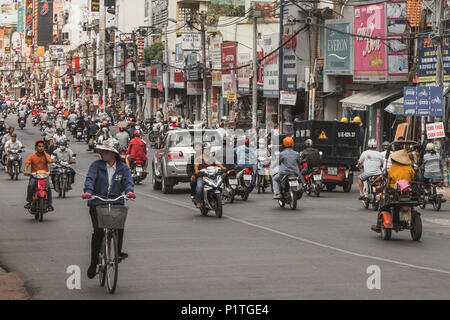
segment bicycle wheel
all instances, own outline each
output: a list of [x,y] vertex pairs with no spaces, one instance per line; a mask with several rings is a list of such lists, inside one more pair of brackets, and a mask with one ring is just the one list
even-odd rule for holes
[[112,231],[114,232],[110,232],[106,240],[107,243],[106,248],[106,268],[107,288],[109,293],[113,294],[115,291],[117,283],[118,271],[118,250],[117,235],[117,231]]
[[104,236],[102,242],[102,244],[99,255],[99,270],[98,268],[99,282],[101,287],[104,287],[106,280],[106,263],[105,259],[106,247],[106,236]]

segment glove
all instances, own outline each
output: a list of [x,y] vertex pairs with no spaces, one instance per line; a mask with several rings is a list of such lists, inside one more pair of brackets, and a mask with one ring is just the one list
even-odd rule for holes
[[136,194],[132,192],[129,192],[128,194],[127,192],[127,196],[133,199],[136,199]]
[[88,199],[93,195],[91,193],[87,192],[85,193],[83,193],[81,197],[83,198],[81,199]]

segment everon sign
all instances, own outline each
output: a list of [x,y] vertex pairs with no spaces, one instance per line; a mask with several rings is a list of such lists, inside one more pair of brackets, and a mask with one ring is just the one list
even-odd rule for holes
[[350,19],[340,19],[338,20],[326,20],[325,25],[326,26],[325,31],[325,63],[324,70],[325,74],[340,75],[353,75],[352,69],[353,59],[352,40],[350,35],[353,31],[352,22]]

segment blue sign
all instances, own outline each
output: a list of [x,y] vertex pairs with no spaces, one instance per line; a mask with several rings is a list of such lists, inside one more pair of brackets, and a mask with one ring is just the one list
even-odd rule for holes
[[420,86],[416,87],[404,87],[404,116],[434,116],[443,117],[443,88],[435,86],[431,87],[423,87]]

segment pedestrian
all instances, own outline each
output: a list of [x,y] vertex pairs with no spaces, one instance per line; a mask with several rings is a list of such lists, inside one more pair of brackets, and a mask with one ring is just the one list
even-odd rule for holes
[[[109,139],[96,149],[100,152],[101,160],[97,160],[92,163],[88,171],[85,182],[84,187],[83,199],[89,199],[93,194],[103,198],[113,199],[125,193],[131,198],[137,198],[134,192],[134,184],[130,170],[126,164],[122,162],[118,151],[115,144],[115,139]],[[107,204],[99,199],[89,200],[88,205],[92,223],[93,231],[91,238],[91,262],[87,272],[88,278],[95,278],[99,254],[104,234],[104,230],[98,227],[97,212],[96,207]],[[119,261],[128,257],[128,254],[122,251],[123,241],[124,229],[118,229],[118,243]],[[123,205],[125,199],[120,199],[112,204]]]

